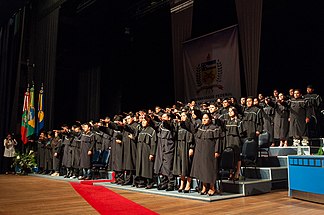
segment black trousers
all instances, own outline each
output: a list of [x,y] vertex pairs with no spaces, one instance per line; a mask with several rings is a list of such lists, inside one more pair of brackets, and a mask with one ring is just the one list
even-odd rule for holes
[[13,157],[2,157],[4,158],[3,161],[4,161],[3,163],[4,171],[7,172],[14,172],[14,167],[11,167],[11,166],[13,162]]

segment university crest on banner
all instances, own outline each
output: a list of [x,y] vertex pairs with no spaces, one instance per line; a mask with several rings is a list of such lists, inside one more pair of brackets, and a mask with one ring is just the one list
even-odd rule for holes
[[187,41],[183,43],[184,71],[184,88],[185,103],[194,100],[198,103],[209,101],[214,101],[218,98],[231,97],[235,97],[237,98],[241,96],[241,92],[238,47],[238,33],[237,26],[235,25],[207,35]]
[[201,91],[205,90],[207,94],[209,92],[208,91],[212,93],[214,90],[214,88],[219,88],[217,89],[223,90],[223,86],[220,84],[222,79],[222,63],[218,60],[210,60],[210,54],[208,54],[207,57],[207,61],[199,64],[196,68],[196,77],[197,91],[198,95]]

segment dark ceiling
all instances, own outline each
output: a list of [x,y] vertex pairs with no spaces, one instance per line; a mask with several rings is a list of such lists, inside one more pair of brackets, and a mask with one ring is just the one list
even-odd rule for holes
[[0,0],[0,25],[1,25],[9,20],[9,19],[14,13],[25,5],[28,0]]

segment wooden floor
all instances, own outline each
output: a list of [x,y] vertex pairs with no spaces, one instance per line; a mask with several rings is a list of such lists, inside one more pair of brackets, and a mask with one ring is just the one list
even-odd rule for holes
[[[266,194],[213,202],[206,202],[168,197],[150,194],[146,194],[116,189],[112,189],[117,193],[135,202],[160,214],[255,214],[290,214],[294,215],[307,214],[324,214],[324,205],[304,201],[290,198],[287,195],[287,191],[278,191]],[[68,182],[29,176],[0,175],[0,214],[10,215],[23,214],[99,214],[86,201],[75,192]]]

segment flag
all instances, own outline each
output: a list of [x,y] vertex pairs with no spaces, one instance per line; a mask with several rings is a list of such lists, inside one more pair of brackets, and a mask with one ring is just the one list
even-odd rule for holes
[[32,136],[35,132],[35,115],[34,98],[34,85],[32,85],[31,89],[30,87],[29,100],[28,117],[27,133],[27,137],[28,137]]
[[21,139],[24,144],[26,144],[28,141],[27,134],[28,116],[29,97],[29,87],[27,87],[27,90],[24,95],[24,101],[22,114],[21,129]]
[[218,98],[231,97],[239,98],[241,95],[240,72],[239,68],[238,27],[236,25],[226,28],[183,43],[184,71],[184,87],[185,96],[184,101],[189,102],[194,99],[198,104],[203,102],[214,101]]
[[38,105],[38,115],[36,131],[36,134],[37,136],[44,127],[44,111],[43,106],[44,102],[43,95],[43,86],[42,84],[40,91],[39,90]]

